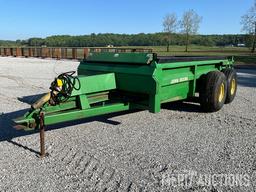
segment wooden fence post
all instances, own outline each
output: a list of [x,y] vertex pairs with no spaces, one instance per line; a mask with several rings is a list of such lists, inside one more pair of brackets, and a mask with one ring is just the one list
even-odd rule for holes
[[72,48],[72,59],[77,59],[77,49],[76,48]]
[[86,59],[88,57],[89,53],[89,48],[84,48],[84,59]]

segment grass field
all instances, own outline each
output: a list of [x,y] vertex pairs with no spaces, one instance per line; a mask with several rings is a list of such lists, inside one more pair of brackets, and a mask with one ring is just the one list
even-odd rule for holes
[[[185,46],[170,46],[170,50],[168,53],[165,46],[157,46],[151,47],[153,46],[137,47],[138,48],[148,48],[148,49],[152,48],[155,53],[162,56],[213,56],[225,56],[229,57],[234,56],[236,63],[241,64],[245,63],[246,64],[252,64],[256,63],[256,53],[251,53],[249,48],[243,47],[216,47],[218,46],[212,47],[211,47],[191,45],[188,52],[185,52]],[[127,48],[129,47],[124,47]]]

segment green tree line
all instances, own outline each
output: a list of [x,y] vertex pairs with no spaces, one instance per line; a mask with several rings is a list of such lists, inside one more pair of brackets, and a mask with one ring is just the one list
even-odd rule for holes
[[[104,47],[108,45],[119,46],[162,46],[167,45],[166,34],[164,33],[151,33],[147,34],[143,33],[137,34],[115,34],[111,33],[99,34],[93,34],[87,35],[75,36],[65,35],[51,36],[44,38],[31,38],[27,40],[23,40],[9,41],[0,40],[0,46],[36,46],[59,47]],[[212,46],[224,46],[241,44],[245,44],[249,47],[251,44],[251,40],[248,35],[236,34],[238,35],[195,35],[191,36],[190,43],[195,45]],[[171,40],[170,45],[186,45],[186,39],[184,34],[173,34]]]

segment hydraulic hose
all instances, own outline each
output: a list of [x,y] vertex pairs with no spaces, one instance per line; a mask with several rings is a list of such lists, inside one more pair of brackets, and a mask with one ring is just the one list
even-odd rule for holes
[[[51,90],[51,99],[54,103],[55,105],[66,101],[70,98],[73,90],[79,90],[81,87],[80,81],[78,77],[74,76],[75,72],[76,71],[69,71],[71,72],[66,72],[59,75],[52,83],[50,88]],[[62,85],[60,91],[59,89],[57,80],[61,80],[62,81]],[[56,96],[56,92],[57,90],[57,94]]]

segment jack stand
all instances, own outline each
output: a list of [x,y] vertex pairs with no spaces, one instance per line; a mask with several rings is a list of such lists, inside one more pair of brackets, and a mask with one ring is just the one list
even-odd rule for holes
[[45,131],[44,118],[44,114],[42,111],[40,114],[40,157],[42,158],[46,156],[45,149]]

